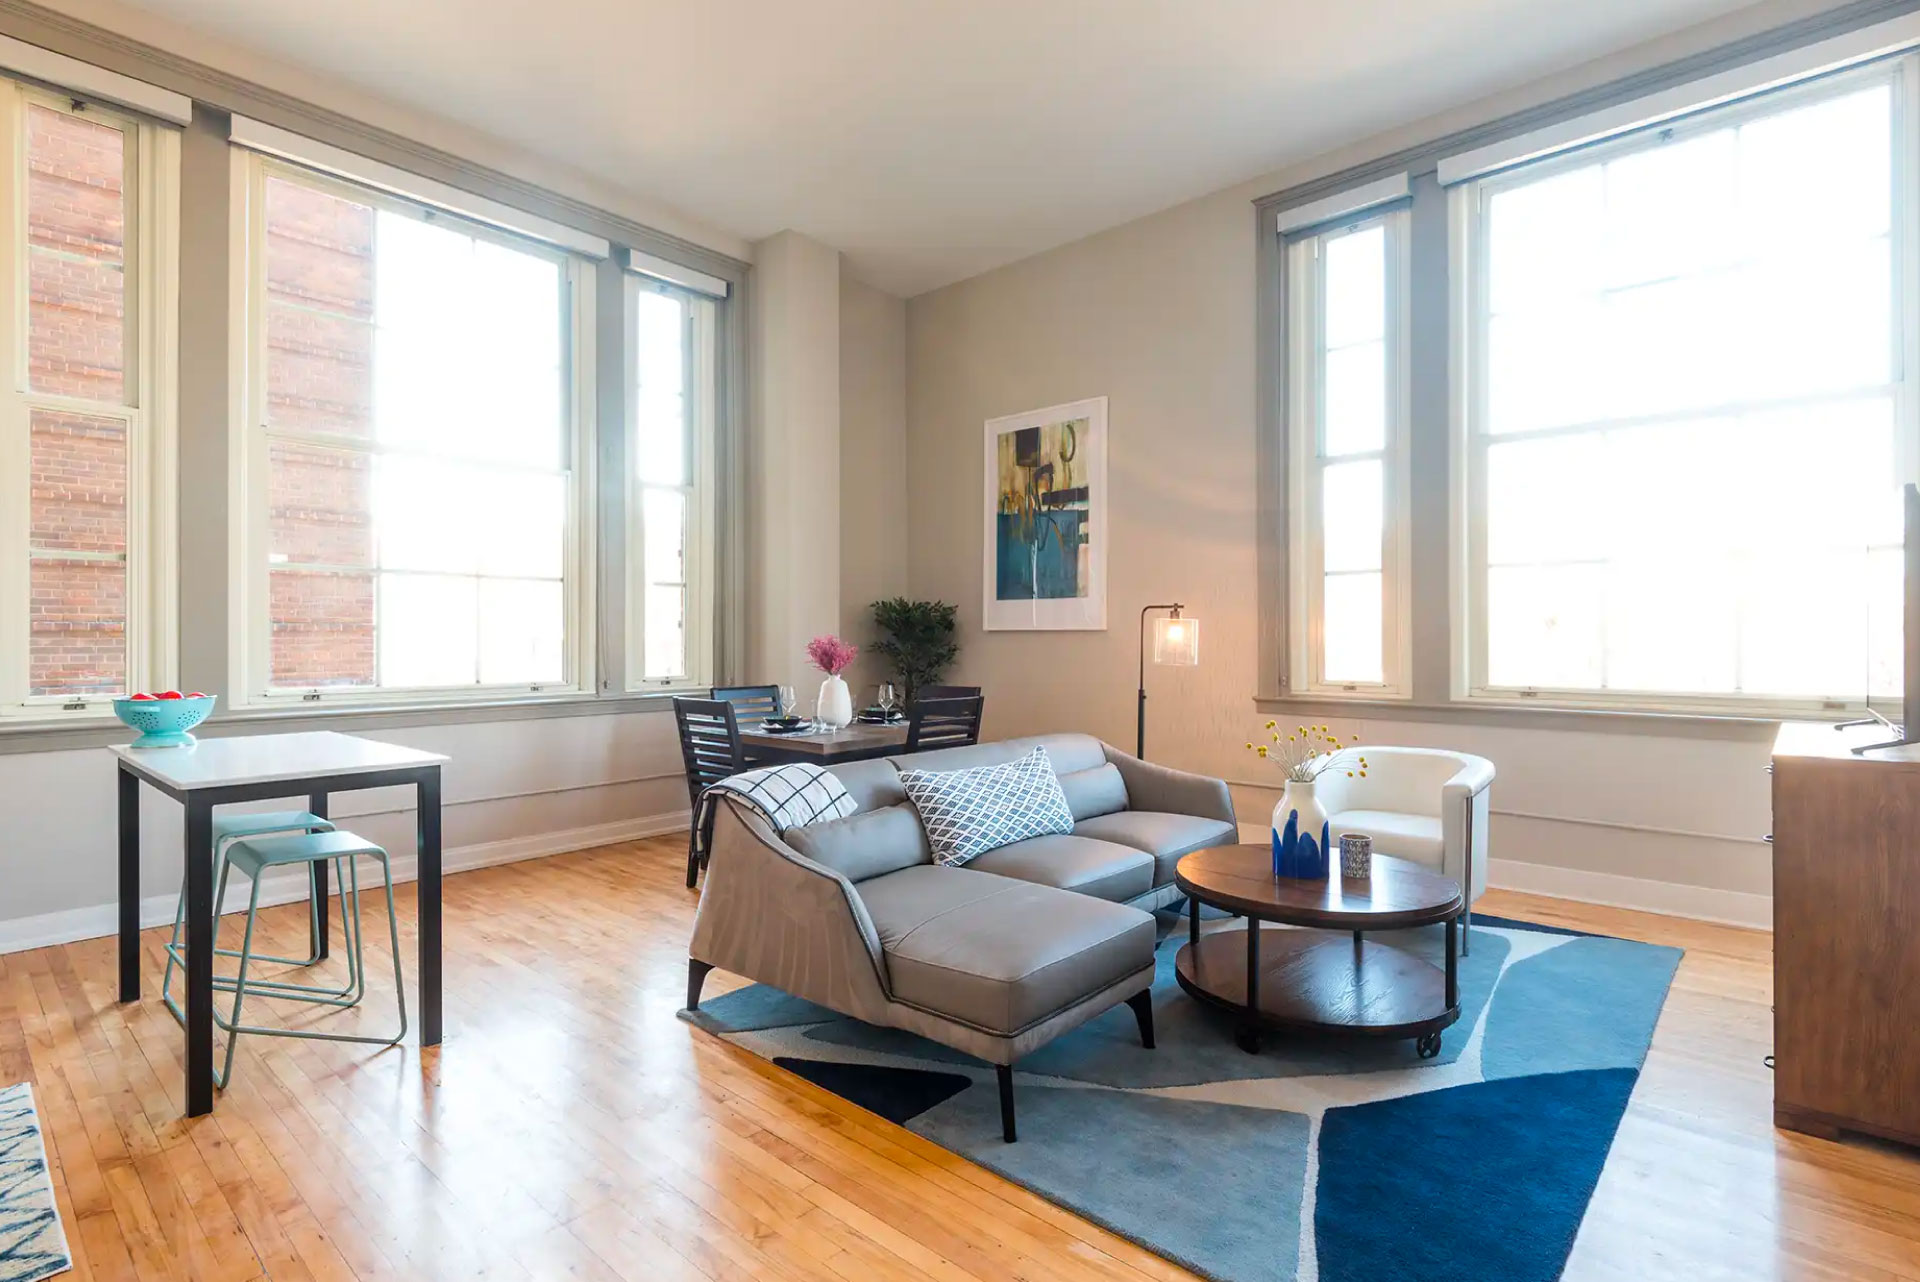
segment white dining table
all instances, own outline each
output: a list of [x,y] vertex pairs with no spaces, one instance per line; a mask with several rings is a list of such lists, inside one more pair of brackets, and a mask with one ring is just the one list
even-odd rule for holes
[[[305,797],[307,811],[326,818],[330,793],[396,786],[413,786],[417,798],[419,1010],[421,1046],[437,1045],[442,1040],[442,842],[441,767],[450,759],[442,755],[331,731],[204,738],[186,746],[149,748],[120,745],[109,748],[118,759],[119,919],[120,1000],[128,1002],[140,999],[140,786],[143,782],[183,805],[185,866],[186,1112],[190,1117],[210,1113],[213,1104],[212,1043],[214,918],[212,817],[215,806],[276,798]],[[314,905],[314,951],[326,956],[328,933],[327,864],[317,860],[312,866]]]

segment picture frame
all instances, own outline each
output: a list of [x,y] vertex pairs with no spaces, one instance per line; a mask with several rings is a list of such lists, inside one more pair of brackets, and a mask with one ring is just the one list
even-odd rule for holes
[[985,425],[982,621],[987,631],[1105,630],[1107,626],[1108,493],[1107,485],[1108,400],[1104,395],[988,420]]

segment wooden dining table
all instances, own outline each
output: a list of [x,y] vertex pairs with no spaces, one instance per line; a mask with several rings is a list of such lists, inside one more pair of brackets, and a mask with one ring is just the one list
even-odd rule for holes
[[812,730],[797,734],[773,734],[755,726],[741,728],[740,739],[753,758],[762,761],[799,761],[827,765],[900,754],[904,749],[908,738],[905,720],[888,725],[855,723],[838,730]]

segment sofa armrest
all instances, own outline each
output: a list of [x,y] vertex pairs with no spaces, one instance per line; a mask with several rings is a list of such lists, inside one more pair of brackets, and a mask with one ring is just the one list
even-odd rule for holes
[[1182,814],[1215,819],[1231,824],[1237,823],[1228,785],[1221,779],[1177,770],[1145,761],[1103,743],[1106,759],[1118,769],[1127,790],[1129,809]]
[[723,797],[716,805],[709,864],[689,947],[691,957],[861,1020],[884,1024],[889,1002],[885,966],[878,934],[851,881],[805,857],[781,840],[759,816]]

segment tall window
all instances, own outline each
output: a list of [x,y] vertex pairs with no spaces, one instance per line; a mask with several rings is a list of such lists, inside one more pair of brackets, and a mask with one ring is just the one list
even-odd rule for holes
[[1900,685],[1900,463],[1916,445],[1912,384],[1913,300],[1901,272],[1913,266],[1912,147],[1901,102],[1916,89],[1908,59],[1710,112],[1604,146],[1520,167],[1461,189],[1468,316],[1466,402],[1468,673],[1473,694],[1501,698],[1553,695],[1643,706],[1852,704]]
[[0,80],[0,232],[7,249],[0,257],[0,348],[10,365],[0,417],[0,716],[39,717],[96,711],[110,696],[168,681],[172,665],[169,470],[171,399],[172,212],[165,199],[177,176],[178,136],[170,130]]
[[1291,641],[1295,690],[1399,696],[1408,693],[1407,428],[1406,212],[1397,210],[1296,239],[1288,246],[1289,422]]
[[628,278],[630,332],[633,336],[628,453],[629,567],[628,686],[647,689],[710,684],[712,677],[712,576],[715,383],[715,304],[707,297],[632,274]]
[[251,398],[248,486],[246,695],[255,700],[564,691],[590,683],[592,649],[583,512],[591,512],[585,407],[590,406],[591,271],[564,251],[257,156],[248,165]]

